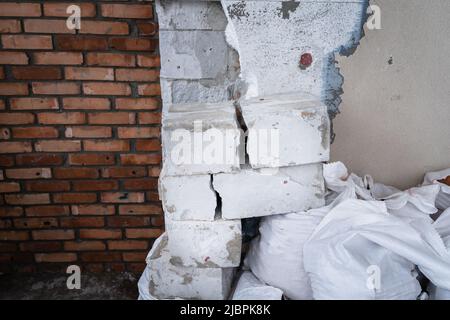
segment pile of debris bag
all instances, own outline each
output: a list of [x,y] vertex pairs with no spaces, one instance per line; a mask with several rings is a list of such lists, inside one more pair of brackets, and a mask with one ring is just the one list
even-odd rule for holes
[[[344,164],[338,162],[324,165],[323,172],[328,192],[325,206],[303,212],[262,217],[259,228],[259,236],[253,239],[230,298],[236,300],[269,300],[290,299],[300,300],[319,299],[355,299],[372,300],[387,299],[410,300],[423,299],[450,300],[450,188],[449,183],[450,169],[427,174],[421,186],[402,191],[373,181],[370,176],[361,177],[349,173]],[[140,299],[151,299],[148,290],[149,283],[146,269],[139,282]]]

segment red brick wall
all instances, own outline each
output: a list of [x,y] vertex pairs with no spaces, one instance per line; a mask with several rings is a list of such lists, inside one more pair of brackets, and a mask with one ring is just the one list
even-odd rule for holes
[[[30,1],[0,3],[0,225],[0,271],[27,271],[60,270],[71,264],[78,264],[91,271],[114,270],[140,271],[153,238],[161,234],[162,212],[157,193],[157,179],[161,162],[160,141],[160,100],[158,44],[153,1]],[[66,27],[66,8],[71,4],[79,4],[82,10],[81,31],[72,31]]]

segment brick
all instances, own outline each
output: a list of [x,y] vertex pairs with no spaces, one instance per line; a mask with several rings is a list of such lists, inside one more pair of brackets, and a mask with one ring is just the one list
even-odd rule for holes
[[149,167],[148,174],[151,177],[159,177],[161,172],[161,171],[160,167],[156,167],[152,166],[154,167]]
[[160,217],[152,217],[151,220],[152,226],[160,227],[164,225],[164,219],[161,215]]
[[83,269],[84,270],[88,272],[95,273],[100,273],[105,271],[104,267],[102,263],[86,263],[88,264],[84,264]]
[[124,112],[101,112],[97,113],[92,113],[88,115],[88,120],[89,124],[134,124],[135,122],[135,115],[134,113]]
[[9,17],[7,16],[28,17],[37,17],[41,16],[41,11],[40,4],[36,3],[29,3],[9,2],[0,3],[0,16],[4,16]]
[[91,229],[83,229],[81,230],[80,231],[80,238],[85,239],[120,239],[122,236],[122,231],[119,229],[112,230],[110,229],[101,229],[97,230]]
[[53,199],[54,203],[94,203],[97,201],[97,197],[95,193],[62,193],[60,194],[55,194],[53,195]]
[[0,100],[0,110],[5,110],[5,101],[4,100]]
[[53,241],[49,241],[45,242],[28,242],[20,243],[19,245],[20,251],[39,252],[46,252],[59,251],[63,248],[62,247],[61,243]]
[[32,151],[32,147],[30,142],[0,142],[0,147],[1,153],[17,153],[30,152]]
[[92,165],[113,165],[115,162],[114,154],[106,153],[108,154],[83,154],[78,153],[74,154],[70,154],[68,160],[69,164],[72,165],[79,165],[83,166]]
[[129,35],[129,25],[125,22],[121,22],[99,21],[83,21],[80,31],[81,34],[90,34],[113,35]]
[[66,216],[70,214],[70,209],[68,206],[48,205],[47,206],[43,206],[27,207],[25,210],[26,215],[32,217],[37,217],[56,216]]
[[138,55],[137,58],[137,62],[140,67],[160,67],[160,56],[154,55]]
[[84,252],[80,254],[81,260],[85,262],[104,262],[121,261],[121,254],[117,252],[118,253],[112,252]]
[[130,67],[135,66],[135,56],[131,54],[106,53],[105,53],[87,53],[87,64],[94,66],[115,66]]
[[63,98],[63,108],[66,109],[72,109],[93,110],[103,110],[110,109],[110,103],[109,99],[105,98],[86,98],[75,97],[71,98]]
[[3,51],[4,52],[0,52],[0,64],[17,65],[27,65],[29,60],[27,55],[23,52]]
[[7,140],[11,138],[11,132],[9,128],[0,128],[0,139],[3,140]]
[[25,187],[27,191],[36,192],[58,192],[69,191],[70,189],[70,183],[67,181],[55,181],[51,180],[53,181],[27,181],[25,185]]
[[160,136],[160,128],[148,127],[119,127],[118,130],[118,134],[119,138],[125,139],[132,138],[156,138]]
[[101,202],[106,203],[140,203],[144,202],[145,198],[143,193],[137,192],[103,192],[101,195]]
[[64,159],[62,155],[54,154],[25,154],[23,155],[17,155],[16,158],[17,165],[22,166],[37,166],[58,165],[62,165]]
[[0,206],[0,216],[1,218],[8,217],[15,217],[22,216],[23,212],[23,209],[20,207],[12,207]]
[[151,139],[147,140],[137,140],[135,145],[136,147],[136,151],[160,151],[161,149],[161,143],[159,140],[155,139]]
[[37,94],[52,95],[59,95],[80,94],[81,91],[79,83],[71,82],[34,82],[32,85],[32,89],[33,93]]
[[132,240],[121,240],[117,241],[111,240],[109,241],[108,242],[108,249],[111,250],[146,250],[148,247],[148,242],[146,241]]
[[19,192],[20,190],[20,186],[18,183],[12,182],[0,182],[0,193],[6,193]]
[[111,167],[113,168],[108,168],[102,169],[102,177],[107,178],[118,178],[137,177],[143,177],[147,175],[147,170],[143,167],[131,167],[127,168],[121,167]]
[[17,247],[15,243],[0,243],[0,253],[13,252],[17,251]]
[[72,214],[75,215],[112,215],[116,212],[114,206],[110,205],[104,205],[96,204],[94,205],[82,205],[72,206]]
[[106,245],[103,242],[99,241],[72,241],[70,242],[64,242],[64,250],[67,251],[97,251],[95,250],[101,251],[106,249]]
[[[5,79],[5,71],[3,66],[0,66],[0,79]],[[2,105],[2,109],[6,108],[4,107],[6,106]]]
[[[83,92],[87,95],[104,95],[127,96],[131,95],[131,89],[129,85],[124,83],[118,83],[96,82],[84,82],[83,85]],[[0,91],[1,93],[1,88]]]
[[53,49],[52,39],[51,36],[37,35],[2,35],[1,39],[2,39],[3,48],[6,49]]
[[147,266],[146,263],[127,263],[127,269],[130,273],[137,274],[137,275],[142,274],[146,267]]
[[136,4],[101,4],[101,13],[103,17],[121,18],[136,19],[151,19],[153,16],[152,6],[149,4],[138,5]]
[[30,66],[12,66],[12,75],[15,79],[22,80],[54,80],[61,79],[62,75],[61,70],[57,67]]
[[30,33],[47,33],[54,34],[52,33],[65,34],[74,34],[75,30],[69,29],[66,24],[66,20],[48,19],[25,19],[23,22],[25,32]]
[[117,190],[119,186],[118,187],[118,182],[114,180],[100,180],[96,181],[74,181],[73,184],[74,191],[102,191]]
[[0,231],[0,240],[3,241],[22,241],[27,240],[29,239],[29,235],[27,231]]
[[110,152],[129,151],[130,147],[128,141],[124,140],[87,140],[83,141],[83,147],[85,151],[93,151]]
[[81,151],[81,142],[77,140],[39,140],[41,141],[36,142],[34,146],[36,151],[39,152],[70,152]]
[[21,31],[21,27],[20,22],[19,20],[11,19],[3,19],[1,20],[0,21],[0,33],[20,33]]
[[69,35],[55,35],[55,41],[56,45],[59,50],[90,51],[103,51],[108,49],[108,43],[106,38],[88,36],[84,36],[76,35],[77,36]]
[[156,112],[149,113],[151,112],[143,112],[138,114],[138,120],[139,124],[160,124],[161,122],[161,113],[158,112],[154,113]]
[[147,252],[125,252],[127,253],[123,253],[123,260],[129,262],[138,262],[136,261],[144,262],[146,258],[147,254]]
[[5,202],[11,205],[27,205],[42,204],[46,204],[50,203],[50,199],[49,194],[42,193],[40,194],[23,194],[5,195]]
[[126,190],[157,190],[157,187],[158,183],[157,179],[146,178],[144,179],[134,179],[124,180],[123,183],[123,188]]
[[0,219],[0,229],[12,229],[12,220],[10,219]]
[[39,123],[44,124],[81,124],[85,123],[85,114],[81,112],[64,112],[60,113],[42,113],[38,114],[38,119]]
[[14,157],[9,155],[0,155],[0,167],[9,167],[14,166],[15,160],[14,162]]
[[157,99],[151,98],[117,98],[116,101],[116,108],[120,110],[120,109],[129,110],[154,110],[159,108],[159,102]]
[[[11,98],[10,101],[10,106],[12,110],[39,110],[58,109],[58,103],[57,99],[53,98]],[[34,84],[33,87],[34,89]]]
[[88,227],[92,228],[97,227],[103,227],[104,225],[104,218],[102,217],[68,217],[66,218],[61,218],[60,221],[61,227],[68,228],[73,228]]
[[130,239],[148,239],[157,238],[163,233],[161,229],[154,229],[146,228],[144,229],[126,229],[126,237]]
[[92,168],[54,168],[53,170],[54,178],[59,179],[94,179],[98,178],[99,174],[99,173],[98,169]]
[[162,209],[160,205],[144,204],[146,205],[120,205],[119,208],[119,214],[122,215],[158,215],[162,213]]
[[123,263],[114,262],[112,263],[107,263],[105,269],[109,272],[125,272],[126,270],[126,265]]
[[148,217],[123,217],[125,216],[120,217],[116,217],[110,216],[111,217],[107,217],[107,222],[108,226],[113,227],[146,227],[150,226],[150,218]]
[[6,172],[6,176],[11,179],[48,179],[52,177],[51,170],[48,168],[25,168],[23,169],[7,169]]
[[70,5],[76,5],[80,7],[81,11],[81,17],[95,17],[96,13],[95,3],[77,2],[69,2],[63,3],[59,2],[57,3],[43,3],[43,11],[45,16],[58,17],[67,17],[70,15],[66,11]]
[[139,34],[147,36],[155,35],[158,29],[158,25],[156,23],[152,22],[139,22],[137,23]]
[[4,83],[0,83],[0,95],[4,96],[15,95],[28,95],[29,90],[28,89],[28,85],[24,83],[6,83],[2,82]]
[[65,78],[69,80],[114,80],[114,70],[111,68],[89,67],[65,67]]
[[37,253],[39,254],[35,254],[35,258],[36,262],[40,263],[43,262],[72,262],[77,260],[77,255],[74,253]]
[[141,96],[159,96],[161,95],[161,91],[160,84],[156,83],[151,83],[153,84],[147,84],[139,85],[138,88],[138,94]]
[[154,69],[127,69],[119,68],[121,69],[116,69],[116,79],[119,81],[129,81],[150,82],[157,81],[159,77],[159,71]]
[[160,164],[161,160],[161,154],[121,154],[120,158],[122,165],[141,165],[156,164]]
[[112,49],[124,51],[154,51],[157,47],[158,43],[156,39],[131,38],[109,38],[109,45]]
[[56,138],[60,135],[59,134],[57,129],[53,127],[13,127],[12,129],[13,137],[16,138],[26,139],[29,138]]
[[112,131],[111,127],[89,126],[81,126],[79,127],[72,127],[66,128],[65,132],[65,136],[70,138],[74,137],[81,138],[107,138],[112,136]]
[[35,64],[40,65],[79,65],[83,63],[83,57],[81,53],[73,52],[37,52],[33,54],[33,59]]
[[0,255],[0,262],[12,264],[27,263],[32,263],[33,261],[33,257],[31,254],[27,253],[11,253],[9,254],[4,254]]
[[58,220],[55,218],[24,218],[20,219],[14,219],[14,227],[20,229],[35,229],[50,228],[57,227],[58,225]]

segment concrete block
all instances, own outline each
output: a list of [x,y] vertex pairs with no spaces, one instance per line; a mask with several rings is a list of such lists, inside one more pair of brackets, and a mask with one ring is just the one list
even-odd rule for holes
[[212,187],[212,177],[208,175],[180,176],[165,176],[164,169],[159,179],[159,193],[162,203],[164,211],[170,220],[198,220],[213,221],[215,217],[215,212],[217,204],[216,195]]
[[166,217],[166,229],[169,240],[169,249],[172,256],[172,264],[199,268],[236,267],[240,265],[242,239],[241,220],[226,220],[218,219],[214,221],[172,221]]
[[222,200],[222,219],[237,219],[305,211],[311,208],[321,207],[325,204],[324,199],[324,181],[322,173],[322,164],[312,164],[310,165],[278,168],[276,169],[252,169],[248,168],[233,174],[218,174],[213,176],[213,187],[219,194]]
[[148,255],[146,261],[150,269],[149,276],[149,294],[156,299],[177,299],[175,298],[198,300],[198,299],[205,300],[211,299],[218,300],[223,300],[228,298],[234,273],[234,268],[203,268],[183,267],[172,264],[171,260],[172,256],[168,248],[168,242],[167,235],[163,234],[154,244],[152,249]]
[[238,125],[235,109],[231,101],[215,104],[183,104],[169,106],[169,112],[164,115],[162,123],[162,137],[164,168],[166,174],[170,176],[204,174],[223,172],[232,172],[238,170],[243,156],[243,134]]
[[321,162],[329,160],[330,146],[330,124],[326,106],[317,99],[309,95],[284,94],[241,101],[242,114],[248,129],[247,152],[249,156],[250,165],[254,168],[293,166]]

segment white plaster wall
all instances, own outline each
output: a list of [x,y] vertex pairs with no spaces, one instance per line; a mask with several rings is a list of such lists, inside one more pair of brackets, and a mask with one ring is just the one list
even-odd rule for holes
[[382,11],[382,30],[367,31],[354,55],[347,58],[339,58],[341,73],[344,77],[344,88],[343,102],[340,107],[341,113],[334,121],[334,129],[337,136],[332,147],[332,160],[339,160],[345,162],[349,169],[359,174],[369,173],[381,182],[403,188],[420,183],[426,171],[450,167],[450,35],[450,1],[446,0],[372,0],[371,4],[378,4]]

